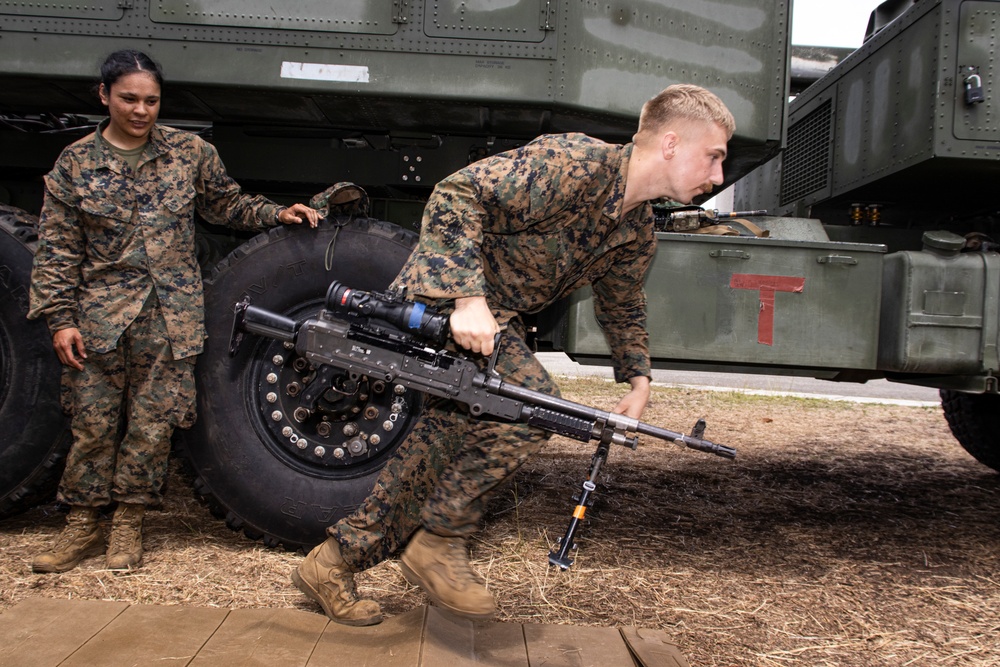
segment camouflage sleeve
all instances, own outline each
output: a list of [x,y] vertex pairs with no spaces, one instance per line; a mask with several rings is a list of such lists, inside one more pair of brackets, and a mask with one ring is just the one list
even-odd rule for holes
[[479,161],[451,175],[436,186],[425,208],[418,244],[399,279],[413,291],[429,298],[455,299],[459,297],[488,295],[480,252],[485,234],[516,234],[551,219],[553,215],[584,199],[588,189],[593,187],[593,172],[602,165],[574,159],[569,154],[530,144],[522,148]]
[[479,201],[477,189],[464,170],[447,178],[435,187],[426,205],[418,243],[399,278],[413,292],[429,298],[451,299],[470,296],[482,296],[487,293],[480,255],[483,233],[482,221],[486,212]]
[[195,183],[196,193],[196,209],[209,222],[245,231],[255,231],[278,224],[276,216],[282,207],[263,196],[244,194],[238,183],[229,177],[215,147],[203,140],[197,139],[199,167]]
[[616,382],[624,382],[635,376],[651,376],[651,371],[646,324],[646,298],[642,283],[653,256],[651,245],[655,248],[655,240],[642,239],[635,244],[635,250],[621,257],[604,277],[593,285],[595,314],[610,348]]
[[72,189],[69,185],[70,181],[62,166],[58,165],[45,179],[45,197],[39,223],[38,243],[31,274],[29,320],[45,317],[51,332],[78,326],[77,319],[78,310],[77,289],[81,281],[80,266],[85,256],[85,242],[73,201]]

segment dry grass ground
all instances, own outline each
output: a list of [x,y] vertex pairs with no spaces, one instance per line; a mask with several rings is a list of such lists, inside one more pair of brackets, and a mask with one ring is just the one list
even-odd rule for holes
[[[548,569],[546,554],[569,520],[573,494],[588,467],[593,448],[559,438],[521,470],[515,483],[495,499],[487,525],[473,546],[474,561],[497,597],[502,621],[655,627],[668,631],[694,666],[892,666],[957,665],[983,667],[1000,664],[1000,477],[968,456],[951,437],[939,409],[859,404],[657,388],[646,419],[682,431],[701,415],[709,420],[708,438],[740,449],[734,462],[644,439],[639,451],[613,450],[599,485],[596,504],[580,532],[575,566],[567,573]],[[266,549],[228,530],[192,498],[189,483],[174,471],[165,508],[148,516],[145,566],[131,575],[111,574],[97,558],[66,574],[41,576],[30,574],[30,558],[61,528],[62,516],[49,505],[0,523],[0,611],[32,596],[229,607],[286,606],[317,610],[289,584],[288,575],[300,556]],[[422,593],[406,585],[394,561],[359,576],[360,588],[394,614],[427,602]],[[566,397],[610,409],[618,390],[600,380],[564,381]]]

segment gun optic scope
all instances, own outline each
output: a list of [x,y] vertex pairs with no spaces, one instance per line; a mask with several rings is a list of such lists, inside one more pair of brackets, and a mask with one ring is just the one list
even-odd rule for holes
[[408,301],[390,294],[383,294],[352,289],[334,280],[327,291],[326,306],[329,311],[361,315],[382,320],[405,332],[413,334],[439,345],[444,345],[449,335],[449,317],[421,303]]

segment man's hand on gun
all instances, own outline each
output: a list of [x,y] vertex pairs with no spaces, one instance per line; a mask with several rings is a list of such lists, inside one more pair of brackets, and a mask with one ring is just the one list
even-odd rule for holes
[[455,298],[455,308],[449,319],[452,337],[459,346],[478,354],[488,357],[492,354],[496,334],[500,332],[500,327],[493,316],[485,297],[481,296]]
[[[590,503],[589,497],[612,444],[635,448],[640,434],[732,459],[736,450],[704,439],[704,420],[699,420],[689,436],[638,421],[650,396],[649,377],[630,378],[632,388],[611,413],[506,382],[494,372],[492,358],[485,373],[474,361],[447,351],[443,346],[449,335],[449,322],[460,327],[454,339],[460,345],[489,357],[493,353],[498,326],[482,296],[457,305],[451,319],[420,303],[408,301],[397,295],[354,290],[334,281],[327,292],[326,308],[315,317],[298,321],[252,306],[247,298],[236,305],[230,353],[235,356],[245,332],[290,342],[298,354],[318,369],[317,378],[330,376],[334,367],[465,404],[473,417],[517,421],[584,442],[595,440],[599,443],[569,528],[560,542],[560,550],[549,555],[550,564],[566,569],[573,563],[566,553],[574,547],[573,536]],[[311,411],[319,391],[303,392],[300,410]]]

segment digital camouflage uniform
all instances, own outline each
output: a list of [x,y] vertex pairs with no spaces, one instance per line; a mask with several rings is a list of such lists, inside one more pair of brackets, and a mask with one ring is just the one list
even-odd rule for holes
[[[581,134],[543,136],[523,147],[476,162],[438,183],[425,209],[419,242],[393,286],[447,309],[457,297],[485,296],[500,327],[506,327],[496,367],[505,380],[557,395],[555,383],[527,347],[518,314],[538,312],[580,287],[592,284],[596,314],[610,346],[617,381],[650,374],[643,280],[656,248],[651,207],[647,203],[622,216],[627,169],[632,146],[611,145]],[[476,530],[489,495],[544,443],[548,435],[536,428],[471,418],[461,405],[432,398],[414,428],[380,474],[374,490],[358,510],[328,530],[339,543],[344,560],[355,570],[365,569],[391,556],[421,525],[437,535],[467,537]]]
[[71,505],[95,507],[115,501],[148,505],[159,503],[173,427],[190,425],[194,415],[193,358],[202,351],[205,335],[201,276],[195,253],[194,210],[210,222],[252,231],[274,224],[280,207],[264,197],[243,194],[238,184],[228,177],[215,148],[194,134],[156,125],[135,170],[101,138],[107,120],[95,132],[66,148],[45,180],[45,199],[39,225],[39,242],[32,273],[30,318],[45,317],[51,332],[78,327],[87,353],[83,371],[63,368],[74,441],[59,490],[59,499]]

